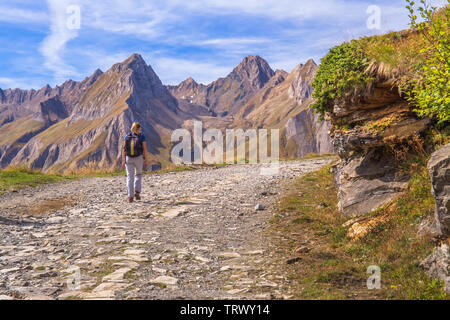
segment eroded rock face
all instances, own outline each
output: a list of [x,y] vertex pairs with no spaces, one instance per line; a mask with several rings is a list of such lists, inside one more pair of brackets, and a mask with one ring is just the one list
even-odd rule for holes
[[393,199],[406,189],[408,184],[409,176],[398,172],[398,168],[395,162],[391,157],[376,150],[372,150],[368,153],[361,156],[355,156],[343,162],[335,167],[335,181],[338,188],[339,209],[347,216],[357,216],[374,210]]
[[275,73],[264,59],[258,56],[248,56],[243,59],[241,63],[233,69],[233,71],[224,78],[220,78],[207,85],[197,84],[193,79],[189,78],[176,86],[167,86],[168,90],[179,100],[185,100],[195,105],[206,107],[213,116],[223,117],[236,114],[240,109],[264,87],[275,74]]
[[437,229],[439,233],[445,236],[450,236],[450,143],[433,153],[429,161],[428,166],[432,182],[432,191],[436,201],[435,216]]
[[443,281],[445,285],[445,290],[450,294],[450,248],[448,244],[442,244],[441,246],[437,247],[431,255],[420,264],[423,269],[427,270],[428,275],[433,278]]
[[[380,207],[392,200],[407,188],[409,177],[406,173],[402,173],[398,161],[393,154],[399,145],[407,144],[413,137],[417,136],[427,128],[430,123],[430,119],[419,119],[404,99],[400,97],[397,91],[384,84],[376,84],[373,90],[357,97],[356,101],[337,101],[332,113],[328,114],[334,127],[331,133],[334,149],[341,159],[340,163],[334,168],[336,184],[338,188],[339,208],[345,215],[352,216],[363,215]],[[388,148],[394,151],[389,152]]]

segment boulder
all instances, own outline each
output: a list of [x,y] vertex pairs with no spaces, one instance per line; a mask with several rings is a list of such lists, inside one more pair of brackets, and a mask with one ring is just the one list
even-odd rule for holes
[[431,255],[423,261],[420,265],[423,269],[425,269],[430,277],[438,279],[444,282],[446,291],[450,294],[450,248],[448,244],[442,244],[441,246],[437,247]]
[[406,174],[399,173],[397,165],[393,158],[389,155],[376,150],[371,150],[367,154],[356,156],[342,162],[334,168],[335,177],[335,181],[338,188],[338,206],[345,216],[353,217],[362,215],[374,210],[387,203],[397,196],[407,188],[408,184],[409,176]]
[[432,191],[436,202],[435,213],[435,218],[437,227],[439,234],[446,236],[450,236],[450,143],[449,143],[433,153],[428,163],[428,169],[430,173],[432,184]]
[[431,120],[427,118],[418,118],[406,100],[399,95],[399,90],[388,83],[374,83],[374,87],[355,96],[335,101],[335,105],[332,112],[327,115],[330,119],[333,126],[331,134],[334,149],[341,159],[340,163],[333,167],[336,185],[338,189],[339,209],[347,216],[360,216],[383,206],[405,191],[408,185],[409,175],[401,170],[399,162],[402,155],[413,148],[417,137],[428,128]]

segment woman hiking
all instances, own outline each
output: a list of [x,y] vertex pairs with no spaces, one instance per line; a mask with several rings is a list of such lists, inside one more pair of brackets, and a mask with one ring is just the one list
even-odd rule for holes
[[139,200],[141,199],[140,195],[141,191],[143,165],[147,170],[148,164],[147,151],[146,138],[141,132],[141,125],[137,122],[132,123],[131,131],[124,137],[122,159],[122,168],[126,167],[127,177],[127,184],[128,202],[132,203],[134,199]]

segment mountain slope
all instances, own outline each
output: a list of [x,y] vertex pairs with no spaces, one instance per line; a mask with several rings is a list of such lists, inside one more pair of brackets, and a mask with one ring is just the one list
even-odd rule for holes
[[233,123],[233,127],[258,128],[280,128],[280,154],[284,157],[300,157],[310,153],[329,153],[333,150],[328,132],[331,127],[329,123],[320,121],[309,107],[313,101],[311,97],[312,90],[311,83],[317,70],[317,66],[313,60],[308,60],[304,65],[300,64],[289,74],[277,71],[275,75],[258,94],[249,101],[236,115]]
[[262,58],[258,56],[249,56],[244,58],[240,64],[225,78],[220,78],[206,86],[197,84],[196,82],[189,78],[181,83],[177,86],[169,86],[169,89],[173,95],[179,99],[188,99],[190,103],[206,107],[212,115],[221,117],[234,114],[258,92],[270,79],[274,74],[274,72],[266,61]]
[[92,75],[80,82],[69,80],[60,86],[53,88],[47,85],[39,90],[30,90],[10,89],[0,92],[0,167],[6,166],[15,156],[23,145],[27,142],[35,135],[41,132],[55,123],[67,117],[72,111],[83,95],[102,73],[98,68]]
[[190,116],[178,109],[176,100],[162,84],[160,80],[151,67],[147,65],[140,55],[134,54],[121,63],[116,64],[98,78],[85,94],[76,106],[70,116],[50,127],[33,138],[24,146],[13,160],[12,164],[26,163],[32,167],[58,170],[83,166],[88,162],[96,161],[100,167],[113,167],[120,165],[121,147],[121,140],[135,120],[141,122],[144,133],[150,141],[149,151],[159,158],[168,159],[167,147],[167,140],[171,130],[179,127],[182,121]]
[[299,157],[311,152],[326,153],[331,151],[328,135],[329,124],[320,122],[308,107],[312,101],[310,84],[317,68],[316,64],[311,60],[304,65],[299,65],[289,74],[282,70],[273,71],[265,60],[257,56],[246,57],[227,77],[219,79],[206,86],[188,78],[177,86],[164,86],[152,68],[137,53],[122,62],[114,65],[104,73],[98,70],[90,77],[81,82],[69,81],[53,89],[47,86],[37,91],[11,90],[0,91],[4,123],[0,128],[0,149],[1,165],[24,165],[45,170],[62,171],[81,167],[93,162],[100,168],[113,168],[119,166],[121,161],[121,140],[135,120],[141,122],[143,130],[149,141],[149,150],[154,161],[165,165],[169,163],[172,144],[170,138],[172,131],[182,127],[191,129],[195,120],[203,121],[203,128],[217,128],[223,130],[230,128],[279,128],[280,132],[282,157]]

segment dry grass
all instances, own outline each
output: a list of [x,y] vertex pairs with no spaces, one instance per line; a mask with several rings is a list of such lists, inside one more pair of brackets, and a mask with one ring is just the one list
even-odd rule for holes
[[418,32],[411,30],[394,32],[383,35],[362,38],[360,41],[362,47],[371,60],[366,72],[374,77],[378,83],[390,80],[398,81],[413,77],[415,71],[415,67],[420,63],[421,56],[419,54],[421,46],[421,36]]
[[30,133],[36,132],[40,130],[44,127],[44,122],[40,121],[32,120],[31,117],[25,117],[27,118],[20,119],[4,125],[0,127],[0,145],[8,145],[12,144],[24,136]]
[[[291,285],[294,292],[294,299],[448,299],[441,284],[428,278],[419,267],[419,263],[432,251],[434,244],[429,238],[417,236],[417,228],[420,221],[433,213],[434,201],[430,191],[430,183],[427,171],[424,165],[411,167],[412,173],[409,190],[403,195],[385,207],[368,215],[368,220],[378,219],[377,223],[372,225],[369,231],[353,241],[348,238],[349,225],[344,226],[346,220],[337,209],[337,196],[333,178],[327,168],[306,175],[296,180],[280,200],[278,207],[278,215],[273,218],[267,232],[274,270],[284,270],[292,281]],[[366,284],[368,276],[366,272],[369,265],[378,265],[382,270],[382,288],[378,290],[368,290]],[[286,265],[285,260],[294,257],[301,258],[297,263]],[[312,251],[303,254],[299,248],[306,246]]]
[[76,205],[76,201],[72,198],[57,198],[51,199],[43,200],[28,206],[22,206],[17,208],[17,212],[23,215],[30,215],[39,217],[50,214],[66,207],[71,207]]

